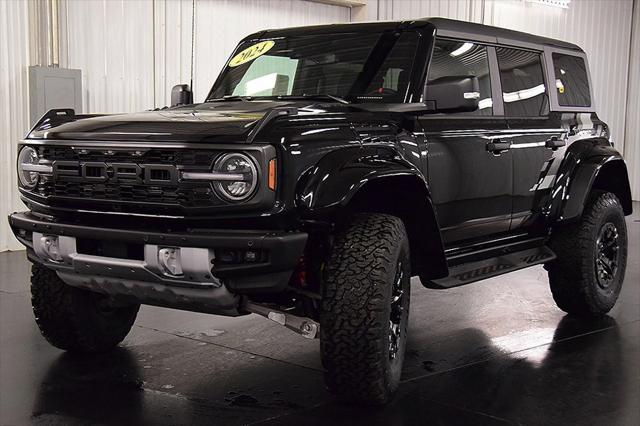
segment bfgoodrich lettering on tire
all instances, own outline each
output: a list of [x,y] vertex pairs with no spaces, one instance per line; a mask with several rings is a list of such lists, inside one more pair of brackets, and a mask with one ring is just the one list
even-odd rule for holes
[[410,263],[408,238],[402,221],[396,217],[382,214],[362,214],[354,217],[345,229],[336,236],[331,254],[325,266],[323,297],[321,317],[321,351],[327,386],[340,400],[366,404],[382,404],[388,401],[398,386],[405,352],[410,292]]

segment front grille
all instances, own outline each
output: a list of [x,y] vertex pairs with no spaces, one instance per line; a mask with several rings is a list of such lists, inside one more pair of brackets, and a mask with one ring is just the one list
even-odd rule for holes
[[64,146],[42,146],[38,148],[40,157],[51,160],[98,162],[133,162],[149,164],[167,164],[189,166],[211,166],[218,155],[220,151],[208,150],[164,149],[113,149],[105,148],[101,149],[89,148],[75,148]]
[[61,174],[66,176],[42,175],[37,186],[31,192],[47,199],[48,204],[68,208],[91,209],[91,202],[98,202],[96,209],[121,212],[143,212],[151,210],[150,204],[160,204],[165,206],[163,213],[167,213],[167,208],[173,208],[177,214],[181,208],[202,208],[218,206],[224,204],[216,195],[209,182],[173,182],[168,180],[168,172],[161,170],[152,170],[149,177],[155,184],[148,184],[135,177],[129,180],[108,178],[105,182],[97,182],[95,172],[87,169],[86,176],[93,180],[78,178],[69,179],[66,175],[68,171],[77,172],[78,166],[72,162],[116,164],[120,163],[136,165],[170,165],[182,169],[208,171],[220,152],[215,150],[177,149],[141,149],[77,148],[66,146],[39,146],[40,158],[53,162],[70,162],[71,166],[60,167]]
[[182,188],[178,186],[156,186],[121,184],[116,183],[112,184],[72,182],[55,182],[51,176],[43,176],[34,191],[39,195],[45,197],[68,197],[82,199],[92,199],[96,200],[170,204],[175,204],[187,207],[206,207],[220,204],[219,200],[215,195],[210,185],[206,183],[198,187]]

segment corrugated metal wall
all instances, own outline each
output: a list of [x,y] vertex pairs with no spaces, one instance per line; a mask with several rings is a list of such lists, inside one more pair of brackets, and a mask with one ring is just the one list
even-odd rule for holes
[[63,34],[61,44],[66,46],[61,65],[83,70],[83,105],[87,112],[121,112],[136,111],[169,105],[171,86],[181,83],[189,83],[191,71],[192,10],[195,3],[194,100],[203,100],[236,43],[246,35],[264,28],[315,24],[333,22],[349,22],[351,11],[347,8],[296,0],[169,0],[102,0],[98,1],[66,0],[63,5],[66,21],[66,34]]
[[10,233],[7,222],[7,216],[10,212],[24,208],[18,198],[15,168],[16,149],[17,141],[23,137],[28,128],[28,83],[27,66],[29,61],[28,7],[27,2],[0,1],[0,119],[2,123],[0,127],[0,251],[11,249],[17,249],[21,247]]
[[629,67],[629,88],[627,94],[626,139],[625,155],[629,170],[629,176],[632,187],[632,195],[635,200],[640,200],[640,0],[635,0],[633,14],[631,55]]
[[[443,17],[481,23],[485,0],[378,0],[377,5],[377,17],[369,15],[369,19],[387,20],[400,19],[407,19],[425,17]],[[376,2],[371,2],[372,9]]]

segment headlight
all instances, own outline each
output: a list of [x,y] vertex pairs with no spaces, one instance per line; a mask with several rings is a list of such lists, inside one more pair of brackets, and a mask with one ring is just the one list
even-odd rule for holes
[[39,176],[38,169],[38,165],[39,159],[36,150],[30,147],[26,146],[19,151],[17,165],[18,171],[18,175],[21,185],[27,189],[31,189],[35,187],[38,181]]
[[214,172],[216,172],[227,175],[227,179],[217,181],[214,185],[219,193],[224,197],[232,201],[240,201],[249,197],[255,191],[257,184],[257,170],[253,162],[248,156],[238,153],[231,153],[222,156],[214,163]]

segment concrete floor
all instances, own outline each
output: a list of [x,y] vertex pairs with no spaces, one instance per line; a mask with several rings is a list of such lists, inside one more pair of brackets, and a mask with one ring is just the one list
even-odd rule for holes
[[361,409],[336,404],[324,389],[317,342],[306,340],[256,315],[232,319],[143,306],[133,329],[120,348],[109,354],[89,357],[72,356],[52,347],[40,336],[32,317],[28,288],[29,265],[23,252],[0,254],[0,425],[117,423],[122,424],[335,424],[398,425],[431,424],[577,424],[640,425],[640,226],[639,203],[634,204],[635,214],[627,219],[631,245],[625,284],[617,305],[608,317],[586,322],[569,318],[556,308],[550,294],[545,270],[535,267],[460,288],[443,291],[423,289],[417,281],[413,283],[408,352],[398,397],[387,408]]

